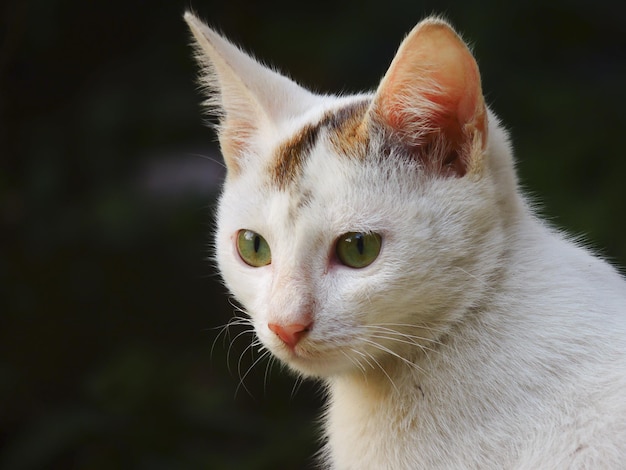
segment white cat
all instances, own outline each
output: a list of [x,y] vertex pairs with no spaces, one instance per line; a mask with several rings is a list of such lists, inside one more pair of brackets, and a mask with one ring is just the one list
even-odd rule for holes
[[375,93],[350,96],[321,96],[309,92],[287,78],[264,67],[187,12],[212,110],[220,115],[219,138],[228,173],[219,205],[216,242],[218,263],[226,284],[248,313],[263,345],[298,373],[325,381],[330,395],[325,420],[324,466],[339,469],[626,469],[626,282],[610,265],[538,220],[518,188],[507,135],[485,104],[477,65],[466,45],[445,21],[433,18],[420,22],[404,41]]

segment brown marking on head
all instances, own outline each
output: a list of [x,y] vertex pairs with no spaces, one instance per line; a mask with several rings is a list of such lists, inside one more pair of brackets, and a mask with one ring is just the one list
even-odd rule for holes
[[315,125],[308,125],[302,128],[299,132],[283,143],[278,147],[271,171],[272,181],[280,188],[284,188],[291,182],[295,181],[299,175],[306,159],[316,142],[320,131],[320,124]]
[[370,105],[370,100],[366,99],[329,113],[324,119],[329,132],[329,140],[337,152],[348,156],[363,159],[366,154],[369,142],[369,120],[367,112]]
[[366,113],[369,107],[369,100],[364,100],[339,109],[327,112],[318,123],[305,125],[301,130],[278,146],[270,170],[272,181],[280,188],[284,188],[291,183],[297,180],[307,159],[316,143],[322,131],[326,131],[330,142],[338,153],[352,157],[364,158],[366,148],[369,141]]

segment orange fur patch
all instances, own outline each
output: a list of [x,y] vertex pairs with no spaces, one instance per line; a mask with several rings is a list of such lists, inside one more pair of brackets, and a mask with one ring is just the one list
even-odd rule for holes
[[365,100],[348,107],[343,108],[327,117],[329,132],[329,138],[335,149],[339,153],[352,157],[361,158],[365,157],[370,138],[368,126],[369,121],[367,114],[370,105],[369,101]]
[[271,171],[272,181],[280,188],[284,188],[291,182],[295,181],[301,172],[304,163],[316,142],[319,134],[320,129],[320,125],[307,125],[297,133],[278,147]]
[[330,111],[316,124],[310,124],[305,126],[297,133],[279,145],[276,151],[270,170],[272,181],[280,188],[284,188],[299,178],[306,160],[316,143],[322,131],[326,132],[329,140],[338,154],[356,158],[364,158],[369,139],[366,115],[369,105],[369,100],[364,100],[355,104],[347,106],[338,110]]

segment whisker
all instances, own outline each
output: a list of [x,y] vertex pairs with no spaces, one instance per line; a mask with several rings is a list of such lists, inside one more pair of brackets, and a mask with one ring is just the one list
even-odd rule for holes
[[[441,334],[444,330],[440,328],[435,327],[422,324],[393,323],[378,323],[380,324],[366,325],[362,325],[362,327],[367,328],[382,328],[386,327],[391,329],[393,331],[397,331],[392,327],[403,328],[413,330],[418,329],[425,330],[439,334]],[[428,338],[424,337],[423,340],[437,341],[436,339]]]
[[455,268],[459,270],[478,282],[482,287],[489,287],[488,283],[476,276],[472,274],[463,268],[459,267],[460,266],[455,266]]
[[[373,355],[369,353],[364,353],[374,362],[387,378],[397,393],[399,393],[399,391],[393,380],[391,378],[388,373],[385,369],[380,363]],[[373,342],[371,343],[375,345],[376,346],[380,346]]]
[[[360,370],[362,374],[364,379],[367,380],[366,369],[364,365],[358,360],[358,358],[350,356],[346,351],[342,350],[341,351],[348,360]],[[358,350],[354,349],[351,348],[351,351],[355,353],[364,356]],[[371,368],[372,367],[366,359],[365,360]]]
[[242,362],[246,353],[250,350],[252,351],[252,361],[254,361],[254,355],[253,357],[254,349],[254,342],[252,342],[241,352],[237,365],[237,373],[241,380],[242,376],[241,374]]
[[304,381],[302,377],[301,376],[297,376],[295,380],[294,385],[291,392],[290,399],[293,400],[296,394],[299,390],[301,386]]
[[[271,353],[265,369],[263,384],[264,388],[264,394],[266,394],[267,390],[267,388],[268,378],[271,373],[271,370],[274,363],[276,359]],[[270,351],[265,350],[268,352]]]
[[226,169],[226,167],[223,161],[217,159],[207,155],[192,153],[187,152],[186,155],[188,156],[200,158],[210,161],[213,163],[217,164],[223,168]]
[[[373,331],[379,330],[385,333],[389,333],[400,337],[404,337],[411,340],[415,340],[418,342],[428,342],[437,345],[441,345],[443,344],[440,340],[433,338],[426,337],[408,333],[384,326],[378,325],[362,325],[361,328],[375,330]],[[411,326],[409,325],[397,325],[400,326]],[[415,326],[412,327],[415,328]]]
[[[353,348],[351,348],[351,352],[352,351],[356,354],[360,355],[370,368],[375,369],[375,366],[369,361],[368,357],[369,355],[363,352]],[[360,365],[363,372],[365,375],[366,370],[364,366],[357,360],[357,364]]]
[[423,345],[419,343],[412,339],[402,339],[397,337],[380,334],[370,334],[370,338],[383,339],[409,345],[418,347],[421,350],[425,352],[428,351],[432,352],[436,352],[436,350]]
[[[246,378],[252,370],[259,362],[267,357],[271,353],[268,351],[264,351],[264,353],[253,362],[248,368],[245,373],[241,377],[238,385],[235,391],[235,397],[241,387],[252,397],[254,397],[250,391],[246,386],[244,382]],[[244,352],[242,355],[246,352]]]
[[[217,340],[223,335],[223,341],[224,347],[227,340],[230,336],[229,328],[233,326],[253,326],[250,320],[246,318],[235,317],[230,320],[224,325],[220,327],[211,328],[220,330],[214,339],[210,351],[210,356],[212,359]],[[251,331],[250,329],[245,331]]]
[[385,328],[379,328],[373,331],[382,334],[389,334],[394,336],[403,337],[412,341],[413,342],[424,342],[438,344],[442,343],[438,340],[434,339],[413,334],[406,333],[391,329]]
[[[366,363],[373,369],[379,368],[387,378],[396,391],[397,393],[398,391],[397,387],[385,369],[380,363],[372,354],[362,351],[351,348],[351,351],[361,356]],[[365,368],[357,361],[357,364],[361,366],[360,368],[365,378],[367,377]],[[378,346],[375,342],[367,341],[365,342],[369,342],[376,346]],[[350,356],[347,356],[350,360]]]
[[[230,372],[231,352],[234,344],[237,339],[242,336],[247,334],[251,334],[254,335],[254,330],[252,329],[246,329],[235,336],[230,342],[229,346],[227,350],[227,354],[226,359],[228,367],[229,372]],[[242,354],[243,355],[248,349],[248,348],[252,346],[252,343],[250,346],[246,347],[246,348]],[[241,361],[241,357],[240,355],[240,359],[239,363]]]
[[376,342],[369,339],[363,339],[363,341],[369,344],[382,351],[387,353],[400,360],[413,369],[419,372],[424,372],[424,370],[416,364],[410,361],[404,357],[392,350]]

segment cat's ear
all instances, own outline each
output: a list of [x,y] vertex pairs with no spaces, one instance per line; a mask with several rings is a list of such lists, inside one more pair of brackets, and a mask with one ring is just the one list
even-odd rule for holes
[[482,161],[481,157],[486,145],[488,128],[486,107],[482,93],[478,66],[468,47],[447,23],[438,19],[428,19],[418,24],[402,43],[378,89],[372,105],[373,116],[408,148],[429,170],[446,175],[462,176],[469,172],[479,171]]
[[184,17],[195,39],[196,57],[202,68],[201,83],[207,90],[208,98],[206,102],[212,113],[217,114],[220,120],[218,130],[221,149],[230,174],[237,174],[240,168],[240,160],[247,151],[254,147],[260,136],[269,134],[281,122],[301,113],[305,110],[316,97],[289,79],[264,66],[211,29],[190,12],[186,12]]

